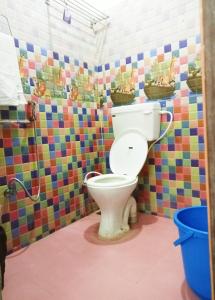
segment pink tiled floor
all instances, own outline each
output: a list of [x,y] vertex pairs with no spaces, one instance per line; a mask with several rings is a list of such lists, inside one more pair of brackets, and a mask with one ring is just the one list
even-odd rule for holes
[[12,255],[7,259],[5,287],[3,294],[3,300],[198,300],[185,283],[179,246],[175,248],[172,243],[177,237],[177,229],[171,220],[150,215],[140,214],[138,225],[125,237],[120,241],[109,243],[97,240],[96,232],[100,216],[93,214],[33,244],[29,247]]

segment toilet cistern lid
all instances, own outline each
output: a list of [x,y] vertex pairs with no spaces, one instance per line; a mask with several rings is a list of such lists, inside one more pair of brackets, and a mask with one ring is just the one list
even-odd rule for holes
[[146,139],[141,132],[136,129],[127,130],[114,140],[110,152],[110,167],[113,173],[121,175],[126,175],[130,177],[136,177],[142,168],[145,162],[147,156],[148,150],[148,145]]

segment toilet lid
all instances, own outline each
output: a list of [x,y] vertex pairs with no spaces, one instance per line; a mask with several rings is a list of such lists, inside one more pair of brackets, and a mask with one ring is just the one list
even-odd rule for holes
[[136,177],[142,168],[145,162],[147,156],[148,148],[147,140],[146,139],[141,132],[136,129],[130,129],[123,133],[117,138],[115,139],[110,151],[110,167],[113,173],[121,175],[126,175],[132,177]]

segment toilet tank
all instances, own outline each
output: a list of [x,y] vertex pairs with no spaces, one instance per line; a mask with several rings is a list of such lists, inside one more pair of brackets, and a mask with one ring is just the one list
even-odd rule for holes
[[111,110],[113,128],[114,136],[117,137],[123,132],[129,129],[133,128],[138,129],[141,131],[148,141],[156,140],[160,135],[160,112],[161,110],[160,103],[156,102],[150,103],[145,103],[129,105],[124,106],[114,107]]

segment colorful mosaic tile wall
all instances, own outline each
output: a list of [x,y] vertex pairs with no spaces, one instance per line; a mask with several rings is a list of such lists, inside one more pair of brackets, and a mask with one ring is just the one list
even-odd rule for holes
[[[0,203],[3,207],[2,223],[6,230],[8,238],[8,250],[11,252],[45,236],[87,214],[96,209],[95,204],[88,196],[86,189],[82,185],[84,175],[89,171],[96,170],[104,172],[109,171],[109,150],[113,141],[113,133],[110,115],[110,108],[112,104],[110,98],[111,90],[116,84],[117,74],[127,72],[132,75],[132,85],[135,91],[136,102],[148,101],[144,91],[146,81],[150,79],[149,74],[154,61],[163,62],[170,61],[174,57],[175,92],[171,98],[159,100],[163,109],[168,109],[174,113],[174,122],[167,136],[152,149],[147,161],[139,177],[139,184],[135,193],[137,198],[140,209],[163,216],[171,217],[176,208],[194,205],[206,205],[204,135],[204,125],[202,107],[202,94],[191,92],[187,85],[188,67],[194,64],[200,50],[200,37],[196,37],[187,39],[126,58],[122,60],[95,67],[95,70],[89,70],[86,62],[82,63],[65,55],[50,51],[22,41],[15,40],[23,86],[27,99],[37,102],[37,120],[36,125],[40,164],[41,186],[41,192],[40,201],[33,203],[28,199],[23,191],[19,188],[17,197],[5,199],[3,195],[8,179],[15,176],[24,182],[31,193],[36,194],[38,186],[36,166],[35,144],[32,124],[17,123],[0,126]],[[29,116],[28,108],[1,107],[1,120],[26,120]],[[161,130],[163,131],[167,125],[167,117],[162,115]],[[101,101],[106,102],[101,110],[97,108]],[[100,132],[104,132],[103,138]]]
[[[7,181],[14,176],[24,182],[30,193],[36,195],[38,188],[38,181],[36,163],[35,144],[33,128],[33,123],[27,124],[21,123],[28,118],[28,107],[1,107],[0,116],[1,121],[14,120],[23,121],[18,124],[0,124],[0,205],[4,207],[1,222],[6,230],[8,239],[8,251],[10,252],[18,249],[53,232],[58,229],[95,210],[95,204],[88,196],[86,189],[82,186],[84,175],[89,171],[95,170],[102,171],[104,167],[103,148],[101,136],[100,117],[96,101],[96,89],[94,77],[94,71],[88,69],[87,63],[82,63],[65,55],[50,51],[22,41],[15,40],[22,82],[27,99],[37,102],[37,117],[36,126],[41,182],[41,191],[40,200],[34,204],[27,198],[24,191],[17,186],[18,192],[17,196],[6,200],[3,194],[6,188]],[[103,122],[107,125],[107,121]]]
[[[177,43],[164,45],[163,47],[156,49],[152,49],[144,53],[138,53],[136,56],[128,57],[122,60],[97,66],[99,90],[105,96],[109,106],[113,105],[110,98],[111,90],[116,84],[117,77],[120,71],[122,77],[124,72],[133,73],[133,81],[136,98],[136,102],[140,102],[149,101],[144,92],[144,87],[150,76],[150,71],[155,60],[158,62],[166,62],[174,59],[175,92],[172,97],[160,100],[153,100],[160,102],[162,109],[166,109],[172,112],[174,116],[174,121],[170,131],[161,141],[154,146],[150,153],[143,169],[139,176],[139,183],[137,191],[135,193],[141,210],[145,210],[163,216],[171,217],[175,209],[195,205],[206,205],[205,162],[204,131],[203,108],[201,93],[192,92],[187,85],[188,71],[192,69],[199,57],[200,49],[200,36],[182,40]],[[113,137],[113,132],[110,120],[110,130],[105,134],[106,146],[106,159],[108,164],[108,153]],[[164,114],[161,119],[161,132],[166,128],[168,119]]]

